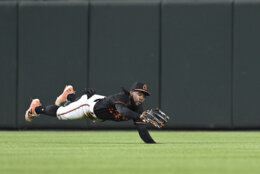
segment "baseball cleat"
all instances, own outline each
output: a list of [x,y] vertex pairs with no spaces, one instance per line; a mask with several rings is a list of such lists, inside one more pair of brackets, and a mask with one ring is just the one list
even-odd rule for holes
[[55,105],[60,106],[64,103],[66,102],[67,98],[68,95],[71,94],[75,94],[76,90],[75,92],[73,88],[71,85],[66,85],[66,86],[62,94],[58,97],[57,98],[55,102]]
[[26,112],[25,116],[25,120],[28,122],[30,122],[35,118],[39,116],[40,115],[35,112],[35,108],[42,105],[43,104],[41,104],[39,99],[33,99],[28,110]]

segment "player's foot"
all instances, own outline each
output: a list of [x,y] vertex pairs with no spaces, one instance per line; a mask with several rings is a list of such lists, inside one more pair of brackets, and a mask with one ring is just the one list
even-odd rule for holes
[[35,112],[35,108],[42,105],[43,104],[41,104],[39,99],[33,99],[28,110],[26,112],[25,116],[25,120],[28,122],[30,122],[35,118],[39,116],[40,115]]
[[57,98],[55,102],[55,105],[60,106],[65,102],[66,102],[67,98],[68,95],[71,94],[75,94],[76,90],[75,92],[73,88],[71,85],[67,85],[64,90],[62,94],[58,97]]

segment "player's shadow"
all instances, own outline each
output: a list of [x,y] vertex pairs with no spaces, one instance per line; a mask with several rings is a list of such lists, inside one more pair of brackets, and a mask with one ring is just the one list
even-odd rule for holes
[[[71,146],[76,145],[89,145],[94,144],[101,145],[99,144],[114,145],[131,145],[129,144],[138,145],[143,145],[147,143],[139,142],[103,142],[99,141],[101,142],[79,142],[77,143],[73,142],[75,143],[67,142],[44,142],[47,144],[60,144],[73,145]],[[153,144],[149,144],[149,143],[146,145],[151,145]],[[157,143],[160,144],[162,143]]]

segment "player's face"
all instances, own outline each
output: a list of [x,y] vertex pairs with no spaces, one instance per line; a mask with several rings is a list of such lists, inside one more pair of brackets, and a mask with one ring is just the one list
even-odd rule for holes
[[134,91],[133,93],[132,91],[132,96],[134,101],[136,105],[137,106],[141,105],[145,100],[146,96],[144,93],[138,91]]

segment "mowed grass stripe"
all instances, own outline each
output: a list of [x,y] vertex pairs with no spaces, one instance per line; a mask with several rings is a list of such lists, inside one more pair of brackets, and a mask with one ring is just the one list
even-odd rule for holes
[[202,174],[233,173],[240,174],[241,173],[260,174],[260,132],[202,132],[150,131],[152,137],[162,144],[144,144],[136,131],[9,131],[0,131],[0,174],[6,173],[10,174],[15,173],[51,173],[55,174],[74,173],[136,173],[174,173],[187,174],[193,173]]

